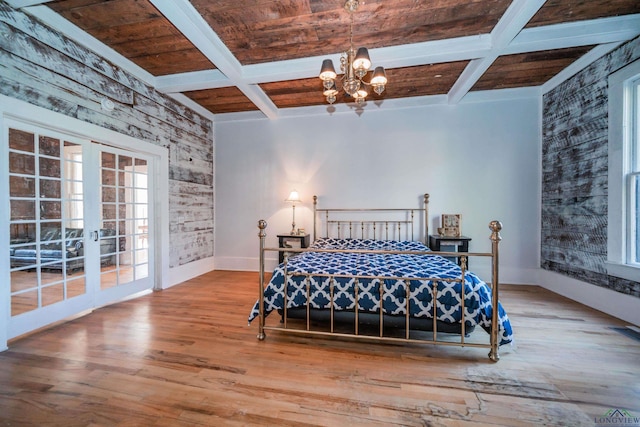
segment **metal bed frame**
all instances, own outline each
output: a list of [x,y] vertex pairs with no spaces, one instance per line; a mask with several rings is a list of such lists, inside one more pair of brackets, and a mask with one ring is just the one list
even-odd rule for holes
[[[489,225],[491,231],[492,251],[485,253],[431,252],[367,250],[274,248],[265,247],[267,222],[261,219],[258,223],[260,244],[259,265],[259,313],[258,340],[266,339],[266,330],[270,330],[294,334],[332,336],[372,340],[489,348],[489,358],[496,363],[499,359],[498,321],[499,281],[498,275],[500,232],[503,225],[498,221],[491,221]],[[415,338],[410,336],[410,326],[415,319],[411,317],[409,309],[410,280],[430,281],[433,285],[433,300],[436,300],[437,282],[463,282],[465,274],[468,257],[491,257],[491,282],[487,284],[492,288],[492,313],[489,343],[473,343],[465,341],[465,310],[461,310],[460,341],[448,341],[438,340],[438,330],[442,331],[436,319],[437,304],[433,303],[434,309],[432,322],[431,339],[423,337]],[[305,251],[320,252],[335,252],[391,254],[433,254],[448,257],[454,256],[460,258],[461,274],[459,278],[451,279],[420,277],[361,276],[287,272],[288,257]],[[317,238],[318,216],[323,213],[325,226],[325,237],[329,237],[331,227],[337,228],[337,238],[368,238],[372,232],[374,239],[389,239],[390,233],[399,241],[404,227],[405,234],[411,237],[404,240],[414,240],[415,222],[422,215],[424,222],[424,243],[427,244],[429,215],[428,211],[429,195],[424,193],[424,204],[423,208],[361,209],[317,209],[317,196],[314,196],[314,220],[313,239]],[[358,280],[362,279],[403,280],[407,294],[407,306],[404,322],[405,337],[387,336],[384,329],[386,315],[379,306],[379,329],[378,336],[359,333],[359,316],[363,315],[358,309]],[[307,280],[307,302],[304,328],[292,328],[288,326],[287,291],[287,275],[299,275],[328,277],[330,283],[331,307],[328,314],[330,326],[329,331],[312,329],[312,309],[309,302],[310,280]],[[281,326],[265,326],[264,294],[265,286],[265,252],[284,252],[284,306]],[[336,330],[336,315],[345,312],[333,309],[333,283],[336,278],[354,278],[356,282],[354,289],[356,309],[352,311],[354,320],[354,333],[343,333]],[[391,213],[403,215],[404,219],[383,219],[351,220],[331,219],[332,214],[351,214],[354,213]],[[465,301],[465,286],[461,285],[461,301]],[[381,294],[384,286],[380,286]]]

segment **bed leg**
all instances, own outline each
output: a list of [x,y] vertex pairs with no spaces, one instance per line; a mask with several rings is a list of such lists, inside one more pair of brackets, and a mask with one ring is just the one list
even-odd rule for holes
[[264,332],[265,317],[264,310],[264,268],[265,270],[264,261],[264,252],[267,222],[261,219],[258,223],[260,243],[259,264],[259,323],[257,339],[261,341],[264,340],[266,336]]
[[499,359],[499,354],[498,350],[499,344],[499,291],[499,244],[502,239],[500,235],[500,232],[502,228],[502,223],[494,220],[490,222],[489,227],[491,229],[492,233],[490,238],[492,242],[492,308],[493,306],[491,324],[491,349],[489,355],[490,360],[496,363]]
[[499,353],[497,348],[495,349],[492,348],[488,355],[491,361],[496,362],[498,362],[500,358]]

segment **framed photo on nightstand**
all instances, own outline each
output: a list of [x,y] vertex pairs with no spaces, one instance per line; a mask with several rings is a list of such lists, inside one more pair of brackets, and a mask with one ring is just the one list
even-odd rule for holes
[[444,236],[452,236],[456,237],[461,235],[461,214],[442,214],[442,227],[444,230]]

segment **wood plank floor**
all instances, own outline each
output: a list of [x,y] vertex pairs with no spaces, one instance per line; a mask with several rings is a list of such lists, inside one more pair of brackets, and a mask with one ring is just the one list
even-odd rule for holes
[[[90,314],[10,342],[10,349],[0,354],[0,426],[135,426],[210,426],[214,425],[315,426],[478,426],[497,425],[520,426],[593,426],[596,418],[615,408],[640,416],[640,343],[611,329],[625,323],[534,286],[504,286],[500,296],[515,329],[516,347],[501,348],[501,361],[490,363],[486,349],[385,344],[335,339],[297,337],[271,332],[263,342],[256,340],[257,324],[247,325],[247,316],[256,298],[257,273],[216,271],[166,290],[96,310]],[[277,322],[276,316],[270,316],[268,322]],[[487,335],[481,329],[473,334]]]

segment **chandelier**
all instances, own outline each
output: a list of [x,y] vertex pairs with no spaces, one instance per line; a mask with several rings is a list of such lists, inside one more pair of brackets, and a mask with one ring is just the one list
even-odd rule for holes
[[[367,48],[361,47],[355,50],[353,46],[353,14],[357,9],[359,4],[359,0],[346,0],[344,7],[350,14],[350,43],[349,50],[341,54],[340,67],[343,75],[339,82],[344,92],[354,98],[356,104],[360,105],[364,103],[368,94],[367,88],[371,87],[378,96],[384,91],[387,80],[384,68],[380,66],[376,67],[368,83],[363,79],[371,68],[371,63]],[[319,77],[323,82],[324,89],[323,94],[329,104],[333,104],[339,91],[336,81],[337,76],[331,59],[324,59]]]

